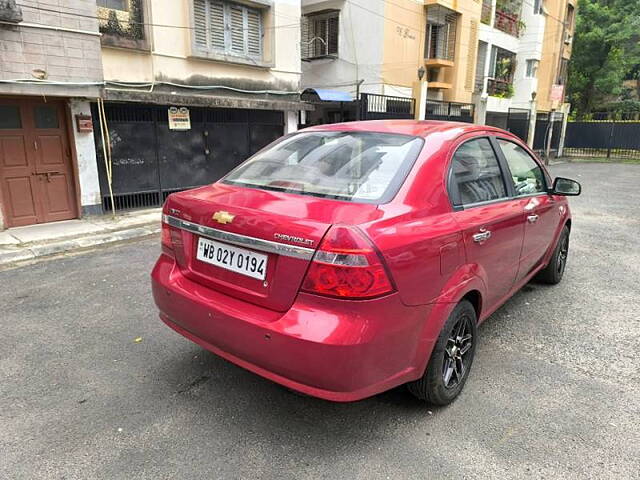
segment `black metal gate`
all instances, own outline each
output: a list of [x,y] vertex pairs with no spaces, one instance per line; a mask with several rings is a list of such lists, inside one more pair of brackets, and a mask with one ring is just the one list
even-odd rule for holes
[[503,129],[507,131],[508,125],[509,114],[506,112],[498,112],[486,111],[486,117],[485,124],[491,126]]
[[[189,108],[191,128],[187,130],[170,130],[168,122],[168,107],[145,105],[119,104],[106,104],[105,108],[112,152],[112,185],[116,210],[145,207],[160,206],[170,193],[214,182],[258,150],[283,134],[284,112],[260,110]],[[99,123],[94,123],[99,176],[103,209],[108,212],[111,208]],[[98,118],[97,109],[94,104],[94,118]]]
[[430,120],[436,120],[453,121],[469,123],[473,123],[474,119],[474,105],[472,104],[449,102],[445,102],[433,100],[426,100],[426,110],[425,119]]
[[414,119],[415,99],[406,97],[399,97],[384,95],[360,93],[360,120],[367,120],[390,119]]
[[559,149],[562,132],[562,127],[564,119],[564,114],[557,112],[545,112],[537,111],[533,150],[540,152],[546,152],[549,135],[551,135],[550,151],[552,155],[556,155]]
[[640,158],[640,122],[636,121],[582,121],[578,122],[569,122],[567,125],[564,154],[571,156],[582,156],[608,158]]
[[510,108],[508,112],[507,121],[507,130],[517,136],[526,143],[528,140],[530,121],[530,110],[526,109]]

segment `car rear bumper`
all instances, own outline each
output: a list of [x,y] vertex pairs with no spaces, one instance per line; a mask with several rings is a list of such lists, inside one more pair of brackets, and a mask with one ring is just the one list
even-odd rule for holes
[[408,307],[401,303],[398,293],[368,301],[350,301],[326,298],[300,293],[287,312],[276,312],[226,295],[192,281],[182,274],[172,258],[162,254],[152,273],[153,295],[163,321],[177,332],[214,353],[244,368],[294,390],[332,401],[356,401],[420,377],[422,361],[416,356],[422,329],[429,312],[429,306]]

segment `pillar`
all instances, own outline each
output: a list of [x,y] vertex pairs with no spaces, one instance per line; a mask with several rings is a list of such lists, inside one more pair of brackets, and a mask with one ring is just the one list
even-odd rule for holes
[[415,105],[414,118],[417,120],[425,120],[426,114],[426,104],[428,88],[428,83],[425,81],[415,81],[412,85],[412,96],[415,100]]

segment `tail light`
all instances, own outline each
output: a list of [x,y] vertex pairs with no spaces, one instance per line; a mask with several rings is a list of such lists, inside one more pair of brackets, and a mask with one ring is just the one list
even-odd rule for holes
[[161,234],[161,245],[163,253],[173,257],[174,255],[174,238],[175,234],[174,232],[176,229],[172,227],[166,222],[164,214],[162,217]]
[[376,297],[392,292],[394,289],[380,256],[368,239],[360,231],[355,228],[343,226],[334,226],[327,233],[314,256],[302,286],[303,290],[310,293],[343,298],[362,299]]

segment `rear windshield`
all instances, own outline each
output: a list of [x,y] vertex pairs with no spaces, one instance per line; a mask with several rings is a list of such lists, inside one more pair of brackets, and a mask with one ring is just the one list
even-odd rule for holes
[[261,151],[224,177],[223,182],[236,185],[324,197],[356,202],[385,203],[393,198],[415,161],[423,145],[423,139],[413,136],[382,133],[360,132],[302,132],[285,138]]

